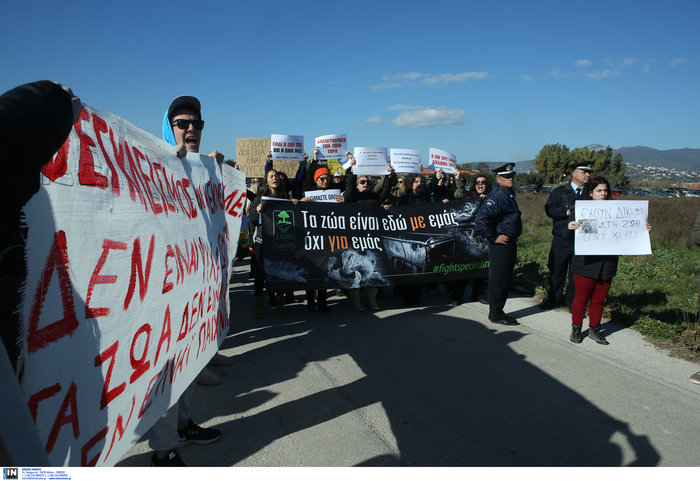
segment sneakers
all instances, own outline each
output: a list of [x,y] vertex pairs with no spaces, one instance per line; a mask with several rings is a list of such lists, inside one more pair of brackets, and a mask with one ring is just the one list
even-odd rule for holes
[[589,337],[593,340],[599,344],[604,345],[608,345],[609,343],[605,338],[600,332],[598,326],[589,328],[589,332],[588,337]]
[[577,344],[582,342],[581,333],[581,325],[576,324],[572,324],[572,329],[570,337],[570,341]]
[[700,384],[700,371],[690,376],[689,380],[693,383],[698,384]]
[[221,436],[221,431],[213,428],[204,428],[197,425],[190,419],[187,426],[182,429],[178,429],[179,441],[179,445],[181,446],[192,443],[197,444],[209,444],[218,440]]
[[182,460],[178,454],[175,450],[170,450],[167,454],[165,458],[161,459],[158,458],[156,453],[154,451],[151,461],[151,467],[185,467],[187,466]]

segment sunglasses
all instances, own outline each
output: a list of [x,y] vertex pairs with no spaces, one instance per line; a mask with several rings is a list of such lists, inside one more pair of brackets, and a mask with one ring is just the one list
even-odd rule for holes
[[367,184],[368,182],[368,181],[363,179],[363,180],[358,181],[358,184]]
[[190,123],[193,125],[194,129],[199,130],[199,131],[203,130],[204,125],[204,121],[202,120],[177,119],[176,119],[175,118],[173,125],[177,127],[182,130],[187,130]]
[[323,181],[330,181],[330,177],[324,176],[318,178],[320,179],[318,180]]
[[397,183],[402,184],[405,182],[402,180],[398,180]]
[[488,182],[484,181],[477,180],[475,183],[478,185],[485,184]]

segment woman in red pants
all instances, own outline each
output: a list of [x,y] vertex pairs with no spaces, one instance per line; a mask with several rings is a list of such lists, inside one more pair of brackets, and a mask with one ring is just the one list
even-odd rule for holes
[[[574,255],[571,265],[575,287],[575,295],[572,305],[572,329],[570,340],[575,343],[582,343],[581,329],[587,306],[589,318],[589,331],[588,336],[599,344],[608,345],[609,343],[599,329],[603,311],[603,306],[613,278],[617,272],[618,255],[592,255],[580,256]],[[591,200],[609,200],[611,189],[608,181],[601,177],[591,178],[584,187],[581,198]],[[582,226],[577,220],[571,220],[568,225],[569,230],[576,230]],[[648,231],[651,227],[647,221],[646,226]],[[574,210],[572,206],[571,212],[573,217]]]

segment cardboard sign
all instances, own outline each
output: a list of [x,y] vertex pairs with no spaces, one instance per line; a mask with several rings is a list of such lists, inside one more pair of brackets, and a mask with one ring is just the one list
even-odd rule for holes
[[[237,152],[236,163],[240,170],[249,178],[263,178],[265,165],[270,148],[270,138],[238,138],[236,143],[237,145]],[[299,161],[286,161],[282,160],[274,162],[274,166],[275,170],[284,172],[293,179],[299,166]]]

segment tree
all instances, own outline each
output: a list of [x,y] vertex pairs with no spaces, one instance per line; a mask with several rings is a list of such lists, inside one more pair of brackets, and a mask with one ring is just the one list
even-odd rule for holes
[[565,179],[570,170],[569,166],[572,162],[573,156],[566,145],[554,144],[552,145],[545,145],[540,151],[534,161],[535,168],[542,176],[545,183],[559,183]]
[[489,174],[491,173],[491,169],[488,164],[484,162],[480,162],[477,166],[477,172],[481,174]]

